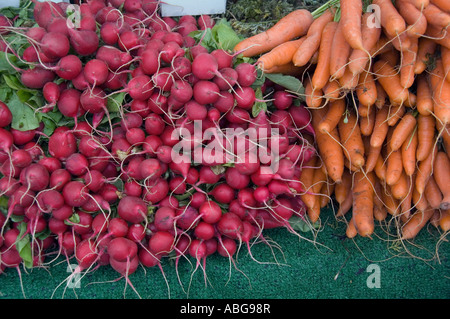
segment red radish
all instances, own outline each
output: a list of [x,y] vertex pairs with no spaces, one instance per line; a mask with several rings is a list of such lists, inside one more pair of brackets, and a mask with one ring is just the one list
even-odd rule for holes
[[146,219],[147,215],[147,204],[140,198],[132,196],[124,196],[119,202],[117,209],[119,216],[125,220],[131,223],[141,223]]
[[34,89],[42,89],[47,82],[51,82],[55,79],[56,75],[53,71],[36,66],[35,68],[31,69],[27,69],[21,72],[21,80],[22,84],[29,88]]
[[157,72],[160,67],[159,60],[159,52],[155,49],[151,48],[147,48],[141,53],[140,58],[141,60],[140,65],[142,69],[145,74],[150,76]]
[[218,63],[218,70],[221,71],[225,68],[231,68],[233,63],[233,55],[229,54],[228,52],[222,49],[216,49],[211,52],[211,55],[215,57]]
[[65,201],[63,195],[58,191],[51,189],[47,189],[38,193],[36,197],[40,209],[45,212],[49,213],[53,211],[61,208],[65,205]]
[[194,230],[194,235],[199,239],[207,241],[208,240],[213,238],[215,234],[215,229],[213,225],[212,224],[201,221],[196,226]]
[[84,76],[88,83],[94,86],[100,86],[106,82],[109,73],[108,66],[103,60],[97,59],[90,59],[85,65],[83,70]]
[[238,75],[237,83],[241,86],[244,87],[250,86],[256,81],[257,75],[255,66],[249,63],[245,62],[238,64],[235,68],[236,71]]
[[91,89],[85,89],[81,95],[80,98],[81,107],[87,112],[92,113],[98,113],[102,112],[106,110],[107,100],[105,91],[98,87],[94,87]]
[[220,184],[216,185],[210,193],[218,203],[229,204],[235,197],[235,191],[232,187],[225,183]]
[[65,167],[72,175],[76,176],[80,176],[86,173],[88,169],[89,164],[88,160],[83,154],[77,153],[72,153],[66,160]]
[[10,110],[6,104],[0,101],[0,128],[8,126],[12,121],[12,114]]
[[226,67],[219,70],[221,76],[217,76],[213,78],[213,81],[219,86],[220,90],[228,90],[231,88],[233,88],[236,83],[238,78],[238,74],[236,70],[230,67]]
[[53,209],[52,212],[52,217],[59,220],[63,221],[71,217],[73,213],[73,208],[70,206],[66,204],[64,204],[64,205],[57,209]]
[[222,216],[222,211],[220,207],[216,202],[209,200],[208,200],[201,205],[198,211],[199,211],[199,217],[204,221],[208,223],[213,224],[219,221]]
[[77,269],[72,272],[71,276],[84,269],[88,269],[97,261],[98,257],[98,251],[96,245],[94,241],[90,239],[85,239],[78,243],[75,249],[75,256],[77,260],[78,264]]
[[108,245],[107,251],[111,258],[117,261],[125,261],[132,258],[136,256],[138,251],[138,245],[133,241],[124,237],[116,237],[111,240]]
[[108,228],[108,232],[113,235],[111,236],[120,237],[125,237],[128,233],[128,226],[129,228],[127,221],[119,217],[114,217],[109,221]]
[[225,173],[225,178],[227,182],[227,184],[234,188],[235,189],[241,189],[247,187],[250,181],[250,179],[249,175],[245,175],[240,173],[235,167],[228,167]]
[[42,165],[37,163],[33,163],[25,168],[21,173],[20,178],[21,183],[28,188],[33,191],[39,191],[43,190],[48,186],[50,179],[50,175],[47,169]]
[[62,190],[62,189],[66,183],[67,184],[72,178],[69,172],[65,169],[61,168],[56,170],[52,172],[50,176],[49,187],[54,189],[58,191]]
[[73,207],[79,207],[86,203],[88,200],[88,191],[86,188],[85,184],[79,181],[71,181],[64,185],[62,192],[62,193],[67,204]]
[[229,212],[228,212],[224,214],[223,214],[217,224],[217,228],[219,232],[223,235],[232,239],[240,239],[242,235],[243,231],[243,226],[241,218],[237,215],[233,213]]
[[100,36],[104,43],[111,46],[117,44],[117,43],[119,39],[120,29],[117,23],[115,22],[106,22],[101,25],[100,30]]
[[235,254],[237,250],[237,246],[236,241],[230,238],[224,238],[220,239],[217,249],[218,254],[224,257],[227,257],[231,259],[231,257]]
[[50,104],[49,107],[53,108],[53,106],[55,106],[59,99],[61,92],[58,85],[53,82],[49,82],[44,85],[42,92],[44,97],[46,101]]
[[65,56],[69,53],[70,47],[69,39],[65,34],[58,32],[48,32],[41,38],[40,48],[45,55],[50,58],[61,58]]
[[216,102],[217,102],[220,97],[220,90],[218,86],[214,82],[203,80],[199,80],[193,87],[193,96],[195,100],[196,101],[201,104],[212,104]]
[[151,236],[149,240],[148,245],[150,251],[157,256],[164,256],[170,253],[174,248],[175,241],[175,237],[170,233],[166,231],[157,231]]
[[292,106],[293,100],[293,96],[288,92],[284,90],[279,90],[273,93],[273,103],[277,109],[279,109],[283,110],[287,109]]
[[193,89],[191,85],[186,81],[182,80],[175,80],[171,88],[170,93],[176,100],[182,103],[185,103],[192,99],[193,93]]
[[78,30],[71,28],[68,29],[69,33],[70,45],[74,49],[76,53],[82,56],[88,56],[96,52],[99,46],[99,38],[96,32],[91,30]]
[[204,15],[200,15],[197,20],[198,25],[201,30],[204,30],[208,28],[212,28],[215,24],[215,21],[208,15],[202,14]]
[[127,65],[131,62],[132,56],[127,52],[122,51],[116,47],[107,45],[102,45],[96,52],[96,59],[100,60],[107,64],[108,68],[112,71],[116,71],[122,68],[127,69],[128,67]]
[[51,156],[55,157],[61,160],[65,160],[69,156],[77,151],[77,142],[76,138],[69,128],[65,126],[61,126],[56,129],[50,137],[48,144],[48,150]]

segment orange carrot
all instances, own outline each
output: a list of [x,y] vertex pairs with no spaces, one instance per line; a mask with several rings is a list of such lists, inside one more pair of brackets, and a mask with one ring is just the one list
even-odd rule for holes
[[332,54],[338,54],[334,50],[332,44],[335,37],[336,30],[339,24],[334,21],[330,21],[324,28],[321,36],[321,40],[319,48],[319,52],[318,61],[311,80],[312,85],[314,90],[321,89],[326,85],[330,77],[330,60]]
[[418,38],[411,38],[411,44],[408,50],[403,51],[403,56],[401,60],[400,69],[400,80],[402,87],[406,88],[410,88],[413,84],[415,80],[415,75],[414,70],[415,62],[417,58],[418,42]]
[[338,99],[327,104],[327,111],[324,116],[319,123],[317,127],[320,131],[324,133],[328,133],[332,131],[336,127],[340,120],[344,115],[345,110],[346,106],[344,99]]
[[383,107],[385,108],[377,109],[375,117],[375,122],[372,135],[371,134],[370,145],[373,147],[381,147],[383,144],[386,138],[389,128],[387,121],[388,117],[389,110],[388,107]]
[[365,70],[360,73],[358,80],[358,84],[356,88],[356,92],[359,102],[364,105],[369,106],[374,105],[377,99],[377,90],[373,74]]
[[434,117],[431,115],[423,115],[419,114],[417,120],[418,146],[417,144],[416,157],[417,161],[422,161],[426,159],[432,150],[434,146],[435,138],[435,132],[436,126]]
[[374,219],[373,215],[374,199],[374,178],[373,173],[368,173],[365,175],[361,172],[356,172],[354,175],[354,183],[352,191],[353,204],[352,205],[352,216],[354,223],[359,235],[366,237],[370,237],[374,231]]
[[353,111],[348,112],[346,117],[341,117],[341,118],[338,124],[338,129],[341,143],[344,150],[344,155],[348,160],[351,165],[361,168],[365,164],[364,151],[364,145],[360,131],[359,125],[356,114],[355,115]]
[[341,98],[341,92],[339,82],[335,80],[330,79],[327,84],[326,84],[322,90],[324,95],[325,100],[329,102],[334,101]]
[[321,210],[320,203],[320,196],[315,196],[314,199],[314,203],[312,207],[307,207],[307,214],[311,222],[313,223],[317,222],[320,216],[320,208]]
[[342,31],[344,36],[346,40],[353,49],[360,50],[364,50],[362,41],[361,20],[362,12],[363,10],[362,1],[358,0],[341,0],[340,2],[341,16],[340,20],[342,24]]
[[427,37],[421,37],[418,41],[418,45],[417,56],[414,67],[414,72],[415,74],[419,74],[423,73],[426,69],[430,61],[431,56],[434,54],[437,46],[437,44],[434,40]]
[[323,95],[323,91],[320,89],[314,89],[310,79],[308,78],[309,79],[305,79],[305,102],[308,107],[313,108],[317,108],[321,106],[323,101],[324,101]]
[[427,29],[425,36],[431,38],[437,44],[447,48],[450,48],[450,34],[449,30],[438,27],[431,24],[428,24]]
[[386,102],[387,98],[387,94],[377,80],[375,82],[377,93],[376,92],[377,97],[376,99],[375,106],[379,109],[385,107]]
[[372,4],[380,6],[380,21],[385,31],[388,36],[393,37],[397,36],[406,30],[406,24],[404,19],[399,13],[391,1],[392,0],[373,0]]
[[338,79],[341,89],[345,91],[350,91],[354,90],[357,86],[358,84],[359,76],[352,73],[347,66],[344,71],[344,73],[342,77]]
[[357,110],[360,117],[365,117],[369,116],[369,112],[373,109],[370,105],[364,105],[360,103],[359,102]]
[[336,213],[336,217],[341,217],[351,210],[353,202],[351,188],[347,197],[346,197],[342,203],[340,203],[338,210]]
[[435,180],[433,174],[428,180],[428,181],[425,187],[424,194],[430,207],[435,209],[439,209],[443,199],[443,195],[440,190]]
[[393,216],[398,216],[400,212],[400,206],[399,201],[392,196],[390,188],[388,185],[384,185],[384,189],[382,189],[381,193],[381,197],[385,207],[388,213]]
[[450,81],[450,49],[449,49],[445,47],[441,47],[441,58],[444,71],[444,74],[446,75],[446,79],[449,83]]
[[401,155],[401,151],[397,150],[395,150],[388,154],[386,161],[386,181],[387,185],[392,185],[396,184],[399,180],[401,176],[403,171],[403,167]]
[[312,186],[313,184],[314,172],[318,169],[315,167],[317,163],[317,156],[314,156],[308,161],[302,169],[302,173],[300,177],[300,180],[305,190],[305,193],[300,195],[303,202],[305,203],[306,207],[310,208],[313,207],[315,200],[316,196],[312,194]]
[[430,3],[430,0],[409,0],[417,9],[422,10]]
[[390,148],[394,151],[399,150],[404,142],[413,131],[415,129],[417,121],[415,117],[410,113],[408,113],[402,117],[402,118],[397,124],[394,129],[392,136],[389,142],[390,144]]
[[407,220],[410,216],[413,209],[413,205],[412,201],[413,195],[413,187],[412,189],[413,181],[414,180],[412,177],[408,177],[407,180],[407,186],[408,192],[405,198],[400,202],[400,206],[402,221]]
[[375,124],[376,112],[375,107],[371,107],[368,116],[363,117],[362,115],[359,119],[360,123],[360,128],[361,134],[368,137],[372,134],[374,125]]
[[417,130],[413,130],[410,134],[408,138],[403,142],[401,149],[403,168],[407,176],[412,176],[416,170],[416,152],[418,140],[418,135]]
[[378,221],[382,221],[386,219],[387,215],[387,210],[385,209],[384,204],[382,200],[382,194],[381,196],[382,188],[380,182],[378,178],[375,179],[374,192],[374,219]]
[[432,114],[433,110],[433,103],[431,91],[428,80],[426,76],[422,74],[418,76],[416,81],[417,85],[416,87],[417,91],[417,101],[416,103],[417,107],[417,111],[422,115],[426,116]]
[[366,66],[369,61],[371,57],[367,52],[373,53],[372,50],[376,45],[380,38],[381,32],[381,28],[376,28],[372,27],[368,21],[372,16],[372,13],[365,12],[362,16],[361,28],[362,42],[363,46],[363,50],[352,50],[348,59],[348,67],[352,74],[356,75],[361,73]]
[[344,36],[342,27],[343,23],[341,19],[335,32],[333,40],[331,45],[331,49],[332,53],[330,57],[330,74],[333,79],[337,79],[343,76],[348,59],[351,51],[351,47],[346,40]]
[[393,126],[397,124],[397,123],[403,116],[406,112],[405,107],[403,104],[392,104],[389,110],[389,114],[388,117],[387,122],[389,126]]
[[381,152],[382,148],[381,146],[377,147],[370,146],[369,150],[366,152],[367,154],[365,162],[365,170],[366,172],[370,172],[374,170],[377,164],[377,162],[380,157]]
[[321,15],[312,21],[307,32],[305,40],[295,53],[292,60],[295,66],[302,66],[306,65],[314,54],[319,49],[322,32],[328,22],[333,21],[334,15],[334,9],[329,9]]
[[257,63],[261,65],[264,70],[268,70],[274,67],[287,64],[291,62],[294,54],[298,48],[304,41],[306,37],[304,36],[298,39],[287,41],[277,46],[268,52],[262,55],[258,58]]
[[305,35],[309,29],[314,19],[312,15],[308,10],[303,9],[299,9],[291,12],[282,18],[273,26],[267,30],[245,39],[238,43],[234,48],[234,52],[241,52],[244,57],[252,57],[269,51],[279,45],[285,42],[301,36]]
[[423,229],[434,213],[434,209],[428,208],[423,211],[416,211],[406,223],[402,226],[401,231],[402,235],[401,238],[403,240],[409,240],[414,238],[417,236],[421,229]]
[[379,60],[374,63],[373,70],[376,76],[378,81],[381,85],[385,91],[391,101],[399,104],[403,104],[408,98],[408,90],[402,87],[400,81],[400,77],[396,70],[383,60]]
[[300,76],[304,73],[305,69],[305,67],[298,67],[294,66],[292,62],[288,62],[290,63],[285,63],[287,64],[273,66],[272,68],[264,70],[265,73],[271,74],[276,73],[280,73],[285,75]]
[[408,183],[409,179],[409,178],[403,170],[402,172],[399,179],[395,184],[391,185],[391,192],[393,197],[401,201],[405,199],[409,192],[410,192]]
[[316,140],[318,151],[323,162],[326,168],[328,176],[335,182],[338,183],[341,181],[344,168],[344,156],[342,148],[340,144],[340,139],[337,128],[335,128],[328,133],[324,133],[317,128],[320,122],[325,115],[325,110],[320,109],[316,109],[312,111],[312,124],[316,132]]
[[424,191],[429,178],[432,175],[434,163],[437,155],[437,148],[435,147],[431,153],[427,156],[427,158],[422,161],[418,163],[418,166],[415,181],[415,188],[420,195],[422,195]]
[[438,121],[445,125],[450,123],[450,82],[446,80],[444,70],[441,58],[435,61],[436,66],[433,71],[429,74],[430,86],[432,91],[433,101],[434,102],[433,107],[434,115]]
[[379,179],[381,181],[384,183],[386,179],[386,167],[382,153],[380,151],[380,154],[376,162],[374,169],[374,171],[376,175]]
[[328,180],[322,187],[320,191],[321,195],[320,203],[320,207],[323,208],[327,206],[331,201],[331,196],[333,195],[336,184]]
[[335,185],[335,189],[334,193],[337,203],[342,204],[344,201],[349,195],[351,191],[352,183],[352,176],[349,172],[348,170],[345,170],[342,175],[342,178],[340,183],[336,183]]
[[444,210],[441,210],[441,216],[439,221],[439,225],[444,232],[446,232],[450,230],[450,210],[448,209]]
[[427,20],[428,24],[430,24],[442,29],[447,28],[450,24],[450,14],[442,10],[438,7],[433,4],[430,3],[429,5],[424,8],[423,13]]
[[398,0],[394,3],[400,15],[404,18],[407,25],[407,29],[406,33],[411,37],[415,37],[418,38],[425,34],[427,26],[427,21],[425,17],[420,10],[415,7],[410,1],[404,0]]
[[358,234],[358,233],[356,229],[355,224],[353,220],[353,218],[352,217],[348,223],[347,222],[346,234],[347,238],[353,238],[357,236]]
[[434,165],[433,174],[436,184],[443,195],[443,199],[440,205],[440,208],[445,210],[450,208],[450,185],[449,181],[450,173],[450,160],[447,155],[447,154],[440,150],[437,154],[436,159]]
[[449,13],[450,13],[450,2],[449,2],[446,0],[430,0],[430,3],[433,4],[438,7],[443,11]]

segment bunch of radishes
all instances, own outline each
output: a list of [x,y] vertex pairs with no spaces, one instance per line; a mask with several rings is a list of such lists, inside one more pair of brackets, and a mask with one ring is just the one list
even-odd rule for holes
[[[48,104],[39,111],[46,112],[56,109],[75,124],[58,127],[49,137],[44,136],[41,129],[21,131],[10,128],[11,114],[3,103],[0,110],[1,195],[8,198],[8,215],[1,214],[0,263],[1,267],[15,267],[23,261],[16,248],[19,223],[26,222],[30,228],[20,236],[31,235],[35,267],[43,263],[49,247],[68,258],[75,256],[81,271],[100,265],[110,265],[121,274],[128,276],[141,264],[147,267],[159,265],[166,256],[191,256],[199,263],[214,252],[231,259],[239,247],[263,236],[263,229],[285,227],[294,232],[289,222],[293,215],[304,217],[305,208],[299,196],[304,192],[300,178],[302,167],[315,153],[309,114],[283,87],[266,80],[259,88],[266,100],[256,98],[257,69],[249,62],[238,61],[238,55],[219,48],[210,52],[190,36],[190,32],[214,27],[214,21],[210,16],[170,18],[158,16],[158,0],[89,0],[80,5],[80,19],[72,29],[67,23],[66,3],[36,2],[34,12],[38,26],[20,31],[30,43],[21,56],[32,67],[20,71],[23,84],[30,88],[41,89]],[[223,133],[228,129],[245,131],[250,128],[266,128],[267,136],[234,135],[234,143]],[[120,117],[111,117],[108,101],[119,93],[125,94],[123,102],[117,106]],[[265,103],[270,106],[268,111],[253,112],[255,103]],[[270,159],[263,163],[257,155],[263,149]],[[173,152],[179,146],[192,151],[187,153]],[[202,133],[199,138],[195,133],[199,126]],[[194,156],[201,154],[201,161],[194,161]],[[267,173],[274,163],[277,169]],[[5,26],[7,31],[20,32]]]

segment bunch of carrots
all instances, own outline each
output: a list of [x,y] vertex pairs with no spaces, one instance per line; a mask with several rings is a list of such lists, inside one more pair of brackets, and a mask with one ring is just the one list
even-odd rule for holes
[[446,233],[450,228],[450,0],[373,0],[369,4],[359,0],[341,0],[328,2],[316,11],[297,10],[287,15],[269,30],[244,40],[235,47],[245,55],[257,58],[258,64],[265,73],[283,73],[301,77],[305,90],[303,97],[311,113],[318,153],[302,172],[301,179],[307,191],[302,197],[312,221],[319,220],[320,210],[334,198],[338,205],[335,215],[347,221],[347,237],[372,237],[377,222],[394,221],[399,238],[407,240],[415,237],[429,222]]

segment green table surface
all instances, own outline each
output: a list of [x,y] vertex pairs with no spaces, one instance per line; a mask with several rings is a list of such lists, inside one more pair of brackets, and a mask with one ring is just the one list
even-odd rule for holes
[[[272,249],[266,243],[257,243],[251,249],[254,261],[247,252],[246,247],[242,246],[234,265],[227,259],[216,254],[207,258],[205,272],[200,268],[193,272],[195,264],[193,259],[181,259],[178,268],[179,282],[173,261],[165,259],[162,265],[165,277],[158,267],[150,268],[140,268],[129,277],[139,296],[131,288],[110,266],[104,266],[82,275],[79,286],[68,287],[66,279],[70,274],[67,261],[61,258],[49,265],[46,269],[38,268],[30,270],[20,267],[21,279],[16,269],[9,269],[0,276],[0,299],[133,299],[137,298],[152,299],[429,299],[448,299],[450,295],[450,245],[446,236],[430,225],[421,231],[415,239],[409,242],[400,242],[393,237],[387,235],[383,226],[377,225],[376,235],[372,239],[366,238],[345,239],[345,224],[335,220],[330,210],[324,210],[321,214],[323,226],[314,238],[311,233],[300,233],[301,238],[283,229],[269,230],[263,233],[272,244]],[[207,274],[207,285],[203,274]]]

